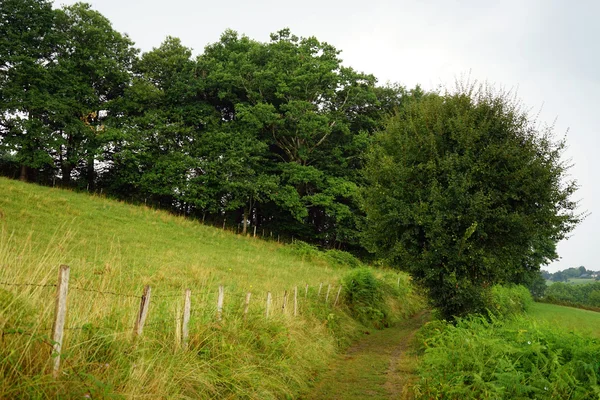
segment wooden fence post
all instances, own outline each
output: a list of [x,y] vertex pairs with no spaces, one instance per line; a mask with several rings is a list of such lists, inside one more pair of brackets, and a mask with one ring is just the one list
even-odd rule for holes
[[400,274],[398,277],[397,286],[399,290],[400,287]]
[[286,289],[284,292],[283,298],[282,309],[282,313],[285,313],[285,309],[287,304],[287,299],[288,293]]
[[298,316],[297,315],[297,306],[298,288],[299,287],[295,286],[294,291],[294,317]]
[[306,299],[308,295],[308,291],[309,287],[308,282],[305,286],[305,297]]
[[189,331],[189,324],[191,309],[191,292],[190,288],[185,290],[184,303],[183,315],[182,324],[182,339],[183,349],[187,349],[188,345]]
[[256,225],[254,226],[253,237],[256,238],[257,225],[256,227]]
[[319,286],[318,294],[317,297],[320,298],[320,294],[322,290],[323,283],[321,282]]
[[342,287],[340,284],[334,303],[334,308],[337,305],[341,291]]
[[266,305],[266,316],[267,320],[269,318],[269,314],[271,302],[271,292],[267,292]]
[[134,329],[134,336],[140,336],[142,335],[145,322],[148,312],[148,307],[150,302],[151,292],[151,288],[148,284],[144,288],[142,298],[141,296],[140,306],[139,310]]
[[247,317],[248,311],[249,311],[249,307],[251,296],[251,292],[249,292],[246,294],[245,301],[245,305],[243,313],[243,315],[244,321]]
[[223,230],[225,230],[226,223],[226,219],[224,219],[223,224]]
[[70,271],[69,267],[65,265],[60,265],[56,296],[55,313],[55,319],[53,325],[52,336],[53,346],[51,357],[53,357],[53,370],[52,374],[55,379],[59,376],[60,361],[63,341],[63,334],[66,320],[67,302],[68,288]]
[[328,284],[326,295],[325,301],[327,304],[329,295],[330,294],[331,284]]
[[220,321],[222,320],[223,307],[224,299],[224,287],[221,285],[219,288],[217,304],[217,320]]

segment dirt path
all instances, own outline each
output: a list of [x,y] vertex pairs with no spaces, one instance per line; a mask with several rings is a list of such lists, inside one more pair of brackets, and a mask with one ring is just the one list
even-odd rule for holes
[[428,313],[423,312],[393,327],[366,335],[336,360],[311,392],[303,396],[304,400],[329,399],[367,399],[371,400],[380,399],[412,399],[412,393],[407,388],[415,378],[414,373],[416,358],[412,353],[412,344],[415,332],[424,324],[428,317]]

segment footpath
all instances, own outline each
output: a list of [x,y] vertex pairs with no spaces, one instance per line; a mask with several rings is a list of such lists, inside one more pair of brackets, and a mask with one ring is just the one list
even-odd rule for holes
[[352,346],[332,364],[330,368],[317,383],[312,391],[302,396],[303,400],[314,400],[325,399],[329,400],[364,399],[374,400],[385,399],[413,399],[413,394],[409,388],[411,383],[416,379],[415,370],[417,359],[414,353],[414,336],[416,332],[429,318],[428,312],[421,312],[410,319],[397,324],[393,327],[378,331],[371,331]]

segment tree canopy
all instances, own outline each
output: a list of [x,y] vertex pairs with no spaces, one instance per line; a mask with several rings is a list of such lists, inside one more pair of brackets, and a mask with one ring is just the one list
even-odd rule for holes
[[494,284],[523,280],[523,273],[539,271],[540,265],[556,258],[555,244],[566,236],[584,216],[576,212],[576,204],[571,197],[577,187],[576,182],[566,180],[567,165],[561,159],[565,140],[555,140],[551,128],[541,128],[506,93],[497,93],[483,87],[443,95],[431,93],[408,102],[377,136],[364,172],[368,184],[363,192],[367,215],[364,242],[365,246],[398,267],[409,271],[418,283],[426,288],[434,305],[449,319],[482,309],[485,305],[486,291]]

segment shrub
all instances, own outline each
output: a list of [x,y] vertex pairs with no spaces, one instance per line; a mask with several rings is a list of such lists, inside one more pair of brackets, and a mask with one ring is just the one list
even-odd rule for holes
[[352,254],[344,251],[332,249],[327,251],[326,255],[332,264],[336,266],[348,266],[353,268],[357,268],[363,266],[362,262]]
[[540,326],[522,317],[510,322],[499,320],[489,321],[481,316],[458,320],[455,326],[442,321],[435,321],[422,328],[417,337],[424,353],[419,369],[420,381],[414,386],[417,398],[472,399],[490,398],[497,399],[535,398],[540,399],[586,399],[597,398],[600,394],[600,346],[595,339],[588,338],[547,326]]
[[323,253],[315,246],[299,240],[295,240],[292,244],[287,247],[290,252],[294,254],[304,258],[309,261],[320,256]]
[[492,289],[488,305],[488,309],[495,317],[504,318],[514,316],[527,311],[534,302],[531,293],[526,287],[519,285],[501,286],[503,285],[495,285]]
[[390,314],[384,298],[384,293],[381,282],[376,278],[371,269],[362,267],[353,270],[343,277],[342,283],[344,290],[344,300],[354,317],[367,326],[373,326],[377,328],[381,328],[389,325],[390,321]]

